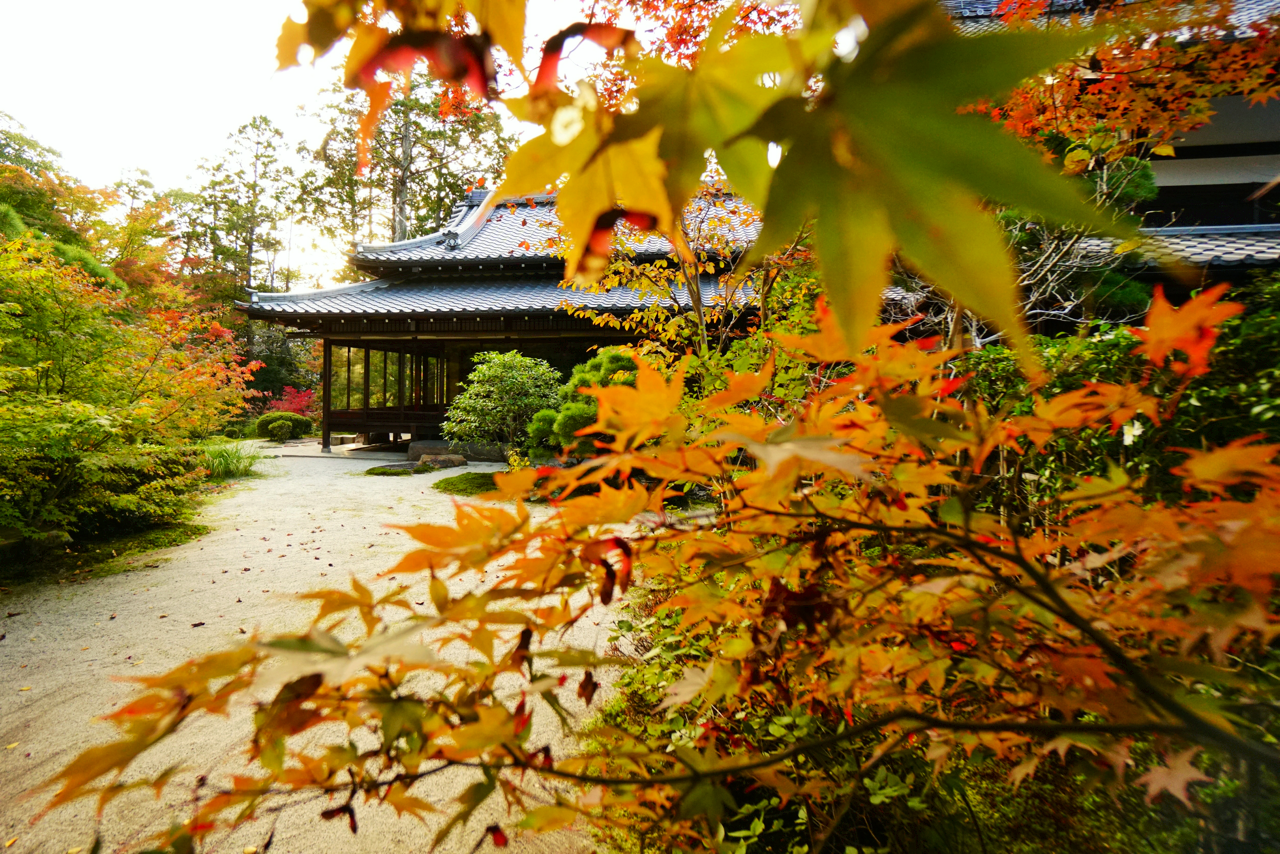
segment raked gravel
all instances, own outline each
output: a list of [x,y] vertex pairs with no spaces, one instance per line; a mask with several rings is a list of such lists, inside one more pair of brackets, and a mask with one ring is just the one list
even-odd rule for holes
[[[351,574],[380,592],[396,582],[373,580],[411,547],[411,539],[387,524],[451,521],[454,501],[429,485],[460,470],[398,478],[362,476],[377,461],[335,457],[281,457],[259,465],[265,476],[247,480],[205,505],[196,520],[213,529],[199,540],[132,560],[135,565],[161,564],[84,583],[27,585],[0,597],[0,612],[22,612],[0,622],[0,805],[0,847],[1,854],[88,852],[95,831],[95,802],[89,798],[58,809],[33,826],[30,822],[49,793],[23,796],[86,747],[112,739],[115,727],[92,719],[117,708],[133,689],[111,677],[161,673],[193,657],[237,644],[257,628],[269,633],[303,631],[316,608],[288,596],[325,586],[348,586]],[[189,782],[200,772],[214,780],[246,769],[243,749],[250,731],[251,707],[242,701],[228,719],[197,717],[138,763],[138,773],[154,774],[175,763],[183,765],[187,786],[170,788],[160,801],[147,792],[131,793],[108,806],[102,825],[105,852],[188,813]],[[258,818],[211,849],[236,854],[262,845],[274,827],[274,854],[425,852],[443,820],[432,815],[425,824],[376,805],[358,806],[359,833],[353,838],[344,820],[321,821],[321,805],[313,803]],[[573,853],[597,850],[585,834],[564,832],[537,838],[513,838],[509,851]],[[443,807],[477,777],[461,768],[428,778],[413,793]],[[489,823],[509,827],[519,817],[489,807],[438,850],[470,852]],[[565,641],[604,652],[610,617],[598,608]],[[568,749],[552,714],[535,715],[532,747],[548,742],[558,757]],[[574,714],[587,714],[569,684],[560,694]],[[467,470],[498,470],[492,464],[472,464]],[[446,654],[465,656],[457,643]]]

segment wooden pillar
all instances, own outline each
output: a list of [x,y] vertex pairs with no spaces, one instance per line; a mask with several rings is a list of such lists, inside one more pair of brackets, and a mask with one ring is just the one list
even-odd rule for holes
[[444,398],[442,403],[448,404],[457,395],[460,383],[466,378],[462,376],[462,351],[457,346],[446,349],[444,356],[445,365],[444,376]]
[[322,452],[328,452],[331,448],[331,429],[330,422],[332,366],[332,346],[329,339],[323,339],[322,376]]
[[370,350],[367,346],[363,348],[363,400],[362,400],[366,425],[369,417],[370,387]]

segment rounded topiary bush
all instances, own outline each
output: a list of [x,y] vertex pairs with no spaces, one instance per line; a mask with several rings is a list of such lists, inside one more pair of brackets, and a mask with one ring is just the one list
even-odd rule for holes
[[258,437],[276,439],[277,437],[272,428],[273,424],[282,423],[287,424],[290,432],[283,439],[302,438],[312,431],[312,421],[303,415],[290,412],[268,412],[260,417],[256,422],[254,431]]
[[292,434],[292,425],[285,421],[276,421],[271,423],[268,429],[271,438],[278,442],[282,443],[290,439]]
[[227,427],[223,432],[224,438],[234,440],[241,438],[241,430],[236,427]]

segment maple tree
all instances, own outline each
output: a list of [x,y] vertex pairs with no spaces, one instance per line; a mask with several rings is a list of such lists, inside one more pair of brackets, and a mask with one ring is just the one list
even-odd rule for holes
[[[1070,760],[1113,787],[1140,781],[1149,796],[1191,801],[1208,751],[1274,776],[1280,768],[1276,726],[1274,547],[1280,495],[1279,447],[1250,438],[1178,452],[1176,497],[1152,501],[1120,461],[1020,511],[997,515],[982,508],[1010,456],[1035,455],[1058,438],[1169,420],[1207,364],[1218,326],[1239,311],[1216,288],[1177,308],[1158,295],[1131,355],[1145,363],[1141,377],[1050,392],[1024,343],[1015,270],[990,200],[1069,226],[1124,231],[1018,140],[967,108],[1105,42],[1100,32],[1037,27],[961,36],[931,4],[825,0],[753,29],[715,3],[706,41],[663,65],[625,58],[636,38],[612,22],[584,22],[550,38],[535,69],[524,69],[524,2],[309,0],[307,23],[288,22],[279,42],[285,66],[304,42],[322,53],[349,34],[348,81],[370,91],[370,130],[397,74],[423,56],[440,76],[487,98],[498,79],[491,47],[499,47],[528,87],[503,99],[514,114],[546,128],[511,155],[500,194],[527,195],[557,186],[568,270],[590,280],[605,275],[614,227],[661,231],[683,264],[698,266],[680,219],[698,192],[709,149],[733,186],[760,210],[760,233],[740,265],[746,275],[810,226],[824,294],[806,335],[776,327],[760,339],[755,365],[690,389],[685,360],[635,355],[635,383],[593,388],[597,455],[582,464],[500,473],[488,501],[457,504],[453,523],[403,526],[418,545],[377,582],[306,594],[317,615],[305,635],[264,637],[137,681],[142,693],[108,716],[119,738],[85,751],[51,779],[47,810],[89,796],[103,809],[130,790],[173,786],[174,775],[138,776],[131,765],[162,739],[181,738],[191,718],[255,701],[246,772],[197,782],[190,813],[147,843],[185,851],[307,792],[328,798],[320,816],[357,826],[356,805],[376,802],[421,819],[442,810],[434,844],[462,835],[503,848],[513,834],[586,824],[638,838],[641,850],[724,851],[736,786],[760,786],[812,808],[811,851],[827,846],[857,790],[905,798],[917,783],[887,767],[902,756],[921,758],[936,774],[977,754],[1001,761],[1014,784]],[[632,662],[561,644],[566,632],[642,586],[669,620],[686,657],[653,715],[676,710],[693,723],[664,738],[604,727],[566,754],[533,737],[535,713],[570,722],[569,697],[592,707],[608,666]],[[894,257],[1006,333],[1028,369],[1028,412],[961,398],[969,378],[954,371],[960,353],[901,324],[875,325]],[[555,85],[566,43],[579,37],[602,45],[638,82],[628,109],[584,83],[571,95]],[[740,738],[733,725],[762,707],[794,709],[807,723],[790,742]],[[433,804],[414,793],[421,780],[452,769],[470,781],[452,804]],[[667,500],[693,486],[714,497],[711,508],[677,513]],[[815,758],[838,747],[856,753],[850,773],[834,774]],[[467,822],[490,802],[507,806],[510,818],[479,830]],[[788,400],[769,392],[784,364],[800,393]],[[784,148],[775,171],[764,156],[768,142]],[[278,691],[255,702],[269,671]],[[1153,757],[1137,776],[1131,767],[1144,749]],[[851,27],[852,48],[830,48]]]

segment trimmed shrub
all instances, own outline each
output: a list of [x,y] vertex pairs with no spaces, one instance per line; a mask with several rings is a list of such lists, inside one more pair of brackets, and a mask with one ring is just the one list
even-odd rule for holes
[[616,385],[635,385],[636,364],[630,356],[615,348],[605,348],[589,361],[575,366],[568,382],[559,389],[557,406],[536,412],[528,426],[529,447],[532,454],[540,456],[562,452],[579,456],[591,454],[594,436],[578,437],[576,432],[595,423],[597,416],[597,403],[594,397],[580,393],[579,389],[586,387]]
[[241,438],[242,434],[240,429],[235,427],[227,427],[223,432],[224,438],[232,440],[236,440]]
[[527,440],[527,426],[535,413],[555,403],[561,375],[545,361],[526,357],[517,352],[481,352],[474,357],[475,367],[470,374],[461,393],[450,403],[443,429],[444,436],[455,444],[472,443],[483,445],[501,445],[503,449],[523,445]]
[[272,439],[282,443],[290,439],[292,435],[293,429],[292,425],[284,421],[277,421],[270,424],[268,431]]
[[297,413],[276,411],[264,414],[257,421],[255,425],[255,434],[262,438],[277,438],[276,434],[272,432],[272,425],[279,423],[287,424],[290,433],[277,441],[294,438],[302,438],[312,431],[313,425],[310,419]]

